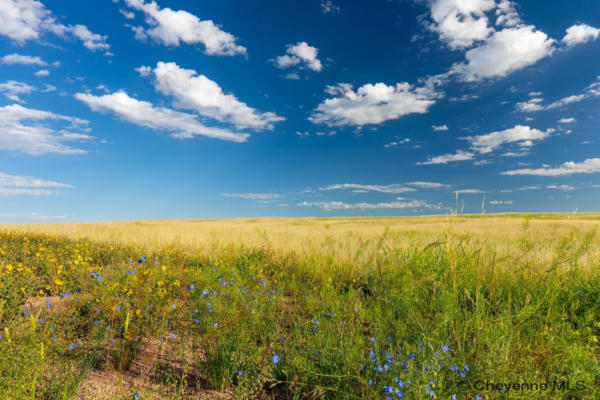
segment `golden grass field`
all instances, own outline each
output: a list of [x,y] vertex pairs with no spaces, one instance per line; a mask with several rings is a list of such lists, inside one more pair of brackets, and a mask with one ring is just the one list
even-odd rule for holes
[[[572,234],[576,241],[577,233],[583,234],[600,226],[600,213],[550,213],[543,214],[442,215],[438,216],[400,217],[299,218],[264,218],[157,220],[123,221],[88,223],[62,223],[6,224],[0,226],[11,231],[40,233],[77,239],[84,239],[134,245],[149,249],[171,247],[182,248],[196,253],[216,255],[225,248],[244,246],[251,248],[265,248],[277,253],[286,253],[292,251],[301,255],[328,256],[339,262],[367,262],[381,249],[382,240],[389,246],[396,247],[424,246],[441,239],[461,240],[472,249],[476,246],[486,252],[493,251],[499,254],[510,254],[527,239],[531,242],[526,256],[543,264],[551,260],[561,239]],[[580,261],[594,255],[600,246],[600,242],[595,238],[594,243]]]

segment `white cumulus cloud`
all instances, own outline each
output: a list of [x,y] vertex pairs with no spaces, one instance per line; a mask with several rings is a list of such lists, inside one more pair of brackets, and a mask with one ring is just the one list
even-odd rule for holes
[[503,29],[494,33],[480,46],[471,49],[465,54],[466,62],[457,64],[452,68],[452,72],[459,75],[466,81],[475,81],[490,78],[503,77],[515,71],[534,64],[541,59],[550,55],[554,52],[554,40],[540,30],[536,30],[534,26],[529,25]]
[[275,58],[274,63],[277,67],[283,69],[297,66],[303,68],[305,67],[311,70],[318,72],[322,70],[323,66],[321,62],[318,58],[318,48],[308,45],[305,41],[287,45],[286,54]]
[[490,35],[493,30],[488,24],[488,18],[484,13],[496,7],[495,0],[433,0],[430,5],[431,11],[431,16],[434,21],[430,28],[438,33],[441,39],[454,49],[469,47],[475,42],[484,40]]
[[70,35],[82,41],[84,46],[92,50],[106,50],[110,47],[106,41],[107,37],[91,32],[85,25],[64,25],[57,21],[56,17],[40,2],[36,0],[0,0],[0,35],[5,35],[20,44],[24,44],[28,40],[39,40],[44,33],[49,32],[62,37],[66,37]]
[[35,56],[22,55],[15,53],[9,54],[0,59],[0,63],[8,65],[34,65],[45,66],[48,64],[39,57]]
[[384,83],[362,85],[355,91],[350,84],[341,84],[337,86],[329,86],[325,91],[338,97],[325,99],[312,113],[308,120],[314,123],[322,123],[331,126],[342,126],[349,125],[360,126],[370,124],[379,124],[385,121],[398,118],[405,115],[415,113],[426,113],[429,107],[434,104],[438,95],[429,88],[416,88],[407,83],[399,83],[389,86]]
[[591,26],[586,24],[577,24],[568,28],[565,35],[562,40],[565,45],[570,46],[595,40],[599,37],[600,33],[600,29]]
[[[174,107],[193,110],[203,117],[211,118],[221,122],[231,123],[240,129],[248,128],[259,129],[272,129],[274,124],[285,119],[271,112],[261,112],[240,101],[232,94],[225,94],[220,86],[215,82],[193,70],[182,68],[175,63],[158,62],[156,66],[152,71],[154,76],[154,86],[161,93],[174,98]],[[149,70],[141,68],[140,74],[150,74]]]
[[125,120],[135,124],[153,129],[164,130],[171,132],[172,136],[179,138],[191,138],[198,135],[237,142],[245,142],[249,135],[245,133],[239,133],[220,128],[208,127],[201,123],[194,115],[177,111],[163,107],[155,107],[150,102],[137,100],[123,91],[118,91],[113,93],[100,96],[95,96],[88,93],[77,93],[74,97],[90,106],[91,110],[103,112],[109,111],[114,113]]
[[212,20],[201,20],[196,16],[184,10],[173,10],[169,8],[161,8],[154,0],[147,3],[143,0],[124,0],[128,6],[145,14],[148,27],[135,27],[136,37],[140,39],[148,37],[159,43],[169,46],[179,46],[182,42],[188,44],[203,44],[208,55],[225,55],[229,56],[242,54],[246,54],[246,48],[238,44],[235,36],[222,30]]
[[464,139],[470,142],[472,150],[484,154],[489,153],[497,149],[504,144],[511,143],[515,143],[519,146],[524,147],[528,147],[532,145],[533,141],[545,139],[551,135],[551,130],[543,131],[528,126],[518,125],[511,128],[500,131],[492,132],[484,135],[465,137]]

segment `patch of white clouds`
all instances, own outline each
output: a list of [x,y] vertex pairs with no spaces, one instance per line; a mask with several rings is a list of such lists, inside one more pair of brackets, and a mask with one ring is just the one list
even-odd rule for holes
[[500,174],[509,176],[520,175],[549,176],[562,176],[576,174],[587,174],[600,172],[600,158],[590,158],[580,162],[568,161],[557,167],[543,166],[540,168],[527,168],[505,171]]
[[[32,155],[36,155],[52,153],[63,154],[85,154],[86,150],[72,147],[66,143],[73,142],[84,142],[93,140],[94,138],[86,134],[88,121],[81,119],[39,110],[26,108],[17,104],[0,107],[0,149],[17,151]],[[67,122],[68,126],[62,129],[56,129],[42,123],[53,120]]]
[[396,119],[402,116],[415,113],[421,114],[425,113],[440,95],[428,87],[415,87],[405,82],[389,86],[384,83],[366,84],[354,90],[352,85],[344,83],[327,87],[325,92],[336,97],[326,99],[311,113],[309,120],[314,123],[332,126],[361,126],[371,124],[379,124],[388,120]]
[[600,29],[591,26],[583,23],[581,24],[576,24],[568,28],[565,35],[562,40],[565,45],[569,47],[579,44],[587,42],[596,40],[600,35]]
[[131,97],[124,91],[118,91],[111,94],[106,94],[98,97],[88,93],[77,93],[74,97],[85,103],[93,110],[99,112],[111,112],[131,123],[153,129],[169,131],[174,138],[186,139],[199,135],[236,142],[245,142],[250,135],[246,133],[233,132],[229,130],[207,126],[202,123],[192,114],[185,113],[164,107],[156,107],[149,102],[135,99]]
[[211,20],[202,20],[195,15],[183,10],[174,10],[167,7],[162,9],[154,0],[147,3],[143,0],[124,0],[128,7],[144,13],[147,27],[138,26],[132,27],[137,39],[141,40],[149,38],[158,43],[168,46],[180,46],[182,42],[188,44],[203,44],[206,54],[226,56],[245,55],[247,50],[244,46],[239,45],[236,37],[230,33],[224,31]]
[[492,200],[488,203],[491,205],[512,205],[513,203],[513,201],[511,200]]
[[100,35],[92,32],[84,25],[79,24],[75,25],[65,25],[59,22],[55,16],[40,2],[36,0],[0,0],[0,34],[8,37],[21,45],[25,44],[28,40],[38,40],[46,33],[52,33],[62,38],[66,38],[69,35],[82,41],[85,47],[91,50],[108,50],[111,46],[106,42],[107,36]]
[[19,97],[24,94],[29,94],[33,92],[36,88],[35,87],[25,83],[12,80],[10,80],[0,84],[0,93],[1,93],[10,100],[22,103],[26,102]]
[[550,130],[542,131],[528,126],[516,125],[515,127],[499,131],[489,133],[484,135],[465,137],[464,139],[470,142],[471,148],[474,151],[481,154],[486,154],[496,150],[505,144],[516,143],[518,146],[526,148],[532,146],[534,141],[546,139],[554,130]]
[[356,209],[361,210],[388,209],[426,208],[434,208],[439,209],[440,207],[436,205],[432,205],[426,202],[419,200],[404,201],[398,200],[400,201],[373,203],[362,202],[360,203],[349,203],[338,201],[323,201],[309,202],[305,201],[297,205],[304,207],[317,207],[326,211],[343,210],[352,210]]
[[562,118],[557,122],[564,124],[570,124],[575,122],[576,120],[575,118],[571,117],[567,118]]
[[403,144],[406,144],[411,142],[411,140],[410,138],[407,138],[403,139],[390,142],[384,145],[385,148],[390,148],[397,147]]
[[284,69],[292,67],[297,67],[301,69],[306,68],[319,73],[323,68],[323,64],[318,58],[318,48],[310,46],[307,42],[303,41],[295,44],[288,44],[286,47],[286,54],[277,57],[272,61],[277,68]]
[[282,121],[285,119],[271,112],[261,112],[240,101],[232,94],[226,94],[218,84],[204,75],[199,74],[194,70],[182,68],[175,63],[158,62],[155,68],[151,70],[149,67],[141,67],[137,70],[142,74],[149,75],[152,70],[153,76],[153,84],[157,91],[174,99],[173,103],[174,107],[191,110],[203,117],[235,125],[239,129],[251,128],[256,129],[273,129],[275,123]]
[[450,162],[462,161],[471,160],[476,156],[471,152],[462,150],[457,150],[456,153],[449,153],[437,156],[429,157],[427,161],[422,162],[418,162],[417,165],[427,165],[446,164]]
[[72,185],[33,177],[12,175],[0,172],[0,196],[8,196],[29,195],[34,196],[58,194],[57,188],[58,189],[72,188]]
[[321,191],[344,190],[358,191],[365,192],[375,192],[397,194],[408,192],[412,192],[416,191],[416,189],[398,184],[384,185],[369,185],[349,183],[343,184],[335,184],[318,188]]
[[21,55],[16,53],[12,53],[5,56],[0,59],[0,63],[7,65],[31,65],[46,66],[48,62],[46,62],[39,57],[35,56]]

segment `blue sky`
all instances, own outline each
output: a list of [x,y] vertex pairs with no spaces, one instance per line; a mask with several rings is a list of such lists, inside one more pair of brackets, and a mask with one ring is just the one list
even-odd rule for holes
[[416,215],[454,212],[479,213],[484,199],[486,212],[600,211],[600,156],[598,144],[600,107],[600,2],[592,1],[515,2],[506,0],[308,0],[303,2],[222,0],[217,2],[158,0],[73,1],[0,0],[0,221],[86,221],[122,219],[263,216]]

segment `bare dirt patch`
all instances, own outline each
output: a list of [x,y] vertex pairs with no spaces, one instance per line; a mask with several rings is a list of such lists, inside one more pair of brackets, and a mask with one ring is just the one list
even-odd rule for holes
[[201,349],[185,341],[172,339],[164,341],[156,338],[143,338],[138,346],[140,350],[127,371],[120,372],[115,369],[112,364],[103,357],[94,369],[90,371],[80,385],[80,389],[74,398],[78,400],[132,399],[135,393],[139,394],[141,399],[172,399],[223,400],[232,398],[231,393],[220,392],[208,389],[200,376],[194,372],[194,360],[202,357]]

